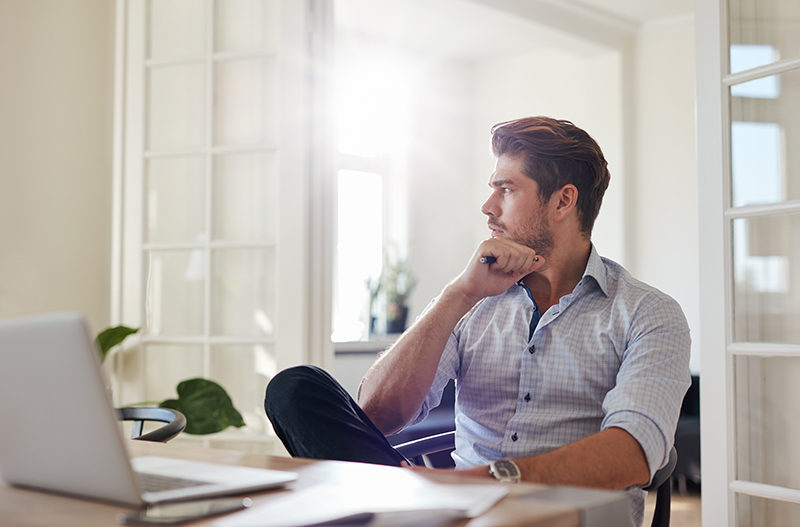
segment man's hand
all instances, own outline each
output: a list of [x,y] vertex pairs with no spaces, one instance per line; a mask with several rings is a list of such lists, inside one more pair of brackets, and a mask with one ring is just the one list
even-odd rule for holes
[[[482,242],[464,271],[452,282],[446,286],[436,303],[385,353],[376,362],[364,377],[358,393],[358,403],[384,436],[394,433],[406,425],[416,414],[430,389],[444,348],[458,321],[481,299],[500,294],[520,279],[545,265],[544,259],[531,249],[504,238],[493,238]],[[479,261],[482,256],[496,257],[496,263],[484,264]]]
[[[466,268],[454,281],[451,285],[457,287],[468,303],[473,305],[483,298],[500,294],[522,278],[539,269],[545,265],[545,259],[530,248],[505,238],[497,237],[488,239],[481,243]],[[491,256],[497,261],[488,264],[480,262],[481,257]]]

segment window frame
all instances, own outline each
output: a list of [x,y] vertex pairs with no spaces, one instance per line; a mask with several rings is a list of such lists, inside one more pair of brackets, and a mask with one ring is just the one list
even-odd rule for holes
[[[276,153],[278,206],[275,239],[261,242],[229,243],[210,239],[210,219],[206,218],[206,240],[195,244],[147,244],[144,239],[144,172],[148,153],[145,144],[146,108],[146,66],[147,0],[116,0],[116,23],[113,181],[111,323],[143,328],[145,294],[144,259],[147,249],[195,248],[205,251],[205,283],[204,332],[201,336],[153,337],[138,333],[112,354],[111,369],[115,404],[129,404],[144,400],[142,352],[135,364],[125,357],[128,351],[140,350],[144,343],[194,343],[203,346],[203,376],[209,376],[212,344],[271,344],[275,350],[275,371],[304,362],[329,367],[334,353],[324,324],[311,324],[310,320],[326,320],[325,298],[331,286],[331,278],[325,279],[325,231],[320,227],[328,222],[326,213],[314,207],[316,203],[330,201],[330,191],[323,186],[318,194],[310,192],[327,166],[311,157],[312,145],[320,146],[322,121],[317,119],[311,127],[311,114],[325,108],[324,96],[311,89],[310,77],[320,75],[321,61],[332,24],[332,12],[326,0],[273,0],[277,5],[278,45],[274,55],[278,87],[277,142],[273,145],[261,145],[256,149]],[[275,252],[275,282],[276,308],[274,337],[214,336],[210,334],[211,268],[212,250],[230,248],[272,248]],[[201,437],[203,445],[244,442],[278,443],[268,433],[260,438],[231,428],[217,435]],[[207,142],[201,153],[209,159],[216,153],[242,150],[211,144],[213,74],[207,69]],[[202,59],[210,62],[236,59],[240,55],[213,51],[214,0],[205,0],[207,23],[207,52]],[[210,210],[210,172],[206,169],[206,210]]]

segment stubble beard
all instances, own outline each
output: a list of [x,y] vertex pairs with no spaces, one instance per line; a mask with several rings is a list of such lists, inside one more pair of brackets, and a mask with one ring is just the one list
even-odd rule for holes
[[547,219],[544,215],[539,215],[528,218],[519,228],[511,230],[507,230],[505,224],[497,221],[490,222],[490,226],[501,229],[507,233],[509,239],[515,242],[533,249],[538,254],[548,258],[554,247],[554,240],[552,230]]

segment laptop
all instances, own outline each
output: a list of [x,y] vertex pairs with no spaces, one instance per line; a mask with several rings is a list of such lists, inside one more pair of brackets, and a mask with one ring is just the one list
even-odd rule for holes
[[[0,321],[0,478],[12,485],[139,507],[151,504],[242,493],[280,487],[297,479],[297,473],[182,460],[162,457],[129,457],[126,444],[132,440],[124,438],[110,399],[108,384],[100,365],[93,338],[84,319],[79,314],[59,313]],[[149,488],[145,482],[154,480],[160,486],[170,482],[176,483],[178,488]]]

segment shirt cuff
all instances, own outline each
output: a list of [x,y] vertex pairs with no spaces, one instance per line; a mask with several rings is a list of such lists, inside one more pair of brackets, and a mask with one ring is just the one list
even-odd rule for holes
[[659,428],[653,421],[639,413],[631,411],[620,411],[606,417],[602,425],[603,430],[614,427],[623,429],[636,439],[644,453],[649,467],[651,480],[657,470],[666,464],[671,446],[666,440]]

